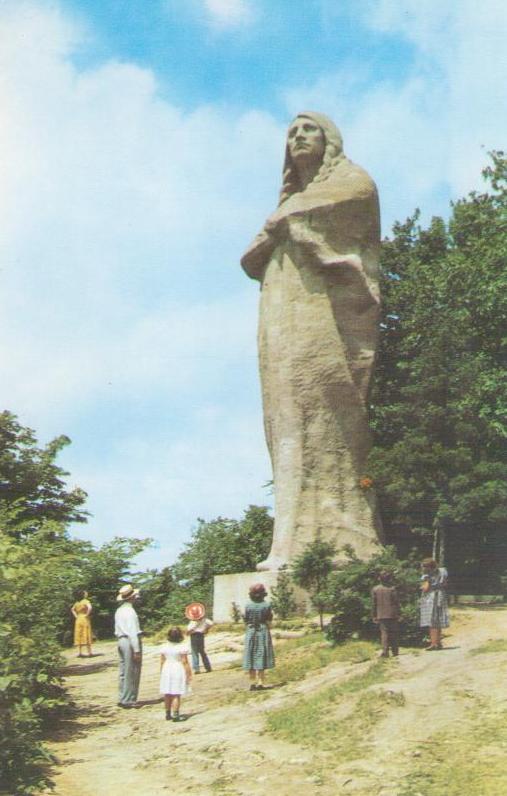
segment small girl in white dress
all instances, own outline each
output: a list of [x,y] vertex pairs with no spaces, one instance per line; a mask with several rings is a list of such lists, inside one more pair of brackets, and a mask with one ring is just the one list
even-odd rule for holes
[[179,712],[181,697],[190,694],[191,669],[188,661],[189,649],[187,645],[183,643],[183,633],[179,627],[172,627],[168,632],[168,643],[162,646],[161,651],[160,692],[164,696],[166,715],[166,720],[181,721]]

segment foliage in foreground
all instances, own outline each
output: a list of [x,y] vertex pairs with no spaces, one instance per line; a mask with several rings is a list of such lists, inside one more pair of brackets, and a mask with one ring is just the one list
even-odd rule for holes
[[62,603],[62,590],[55,574],[55,558],[42,546],[34,545],[31,539],[22,547],[4,535],[0,535],[0,558],[3,563],[0,574],[0,781],[10,789],[8,793],[28,793],[43,777],[38,765],[48,759],[40,743],[41,729],[44,722],[50,720],[65,705],[65,697],[58,671],[61,662],[60,648],[56,640],[54,611],[65,615],[65,607]]
[[94,619],[94,628],[100,625],[109,636],[118,583],[125,575],[129,555],[138,553],[136,540],[115,540],[97,551],[88,543],[70,539],[59,524],[48,522],[35,533],[21,542],[0,531],[0,679],[0,781],[10,787],[9,794],[31,792],[30,788],[42,778],[40,765],[48,759],[40,740],[44,727],[60,713],[67,702],[61,679],[61,641],[71,632],[72,620],[69,609],[74,600],[74,590],[90,583],[94,584],[91,596],[97,613]]
[[70,538],[65,527],[68,521],[85,520],[86,513],[81,509],[85,494],[80,490],[67,491],[63,478],[66,474],[56,465],[54,460],[63,443],[62,438],[40,449],[32,431],[21,427],[11,414],[5,412],[0,415],[0,782],[10,796],[35,792],[44,780],[44,771],[48,756],[41,742],[44,727],[64,709],[67,702],[61,679],[61,642],[70,640],[72,629],[71,607],[77,589],[89,588],[94,607],[94,629],[109,635],[118,584],[127,575],[130,559],[148,544],[149,540],[116,539],[97,550],[89,543]]
[[407,644],[419,642],[420,638],[418,602],[420,575],[418,562],[414,557],[403,561],[397,557],[393,547],[388,547],[367,561],[360,560],[350,547],[345,549],[348,560],[327,577],[327,605],[334,615],[326,630],[328,638],[335,642],[340,642],[355,634],[364,638],[372,638],[378,636],[378,629],[372,618],[371,590],[378,582],[379,573],[384,570],[393,574],[393,584],[397,587],[401,606],[400,641]]

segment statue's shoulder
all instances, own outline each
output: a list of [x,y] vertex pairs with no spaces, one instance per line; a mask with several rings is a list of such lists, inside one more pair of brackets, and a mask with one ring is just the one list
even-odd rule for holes
[[366,170],[352,161],[345,157],[338,163],[331,176],[329,182],[338,189],[342,190],[346,186],[351,193],[359,198],[365,198],[377,194],[377,188],[375,183]]
[[321,209],[327,211],[334,205],[338,206],[351,201],[366,201],[378,205],[378,199],[376,186],[373,180],[365,170],[345,157],[342,157],[325,179],[315,180],[303,191],[292,194],[282,205],[281,211],[284,215],[301,214],[317,211]]

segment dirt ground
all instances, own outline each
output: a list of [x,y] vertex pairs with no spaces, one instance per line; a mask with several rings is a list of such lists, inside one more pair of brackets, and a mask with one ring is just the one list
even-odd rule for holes
[[77,708],[49,739],[49,748],[58,760],[52,771],[54,796],[122,796],[134,793],[144,796],[175,794],[250,796],[288,796],[301,791],[306,795],[397,796],[429,735],[442,730],[450,733],[465,718],[472,698],[491,700],[505,709],[507,702],[507,651],[472,656],[469,651],[489,641],[506,637],[507,609],[493,608],[486,610],[454,610],[452,627],[445,638],[446,649],[440,652],[405,651],[390,665],[388,682],[382,682],[382,690],[403,695],[403,708],[395,704],[377,724],[366,756],[346,763],[317,748],[305,748],[276,739],[265,730],[265,712],[364,670],[371,664],[334,664],[307,676],[304,680],[275,688],[266,694],[246,693],[248,685],[241,669],[231,667],[241,655],[232,635],[215,632],[207,640],[214,671],[194,677],[193,692],[181,706],[187,720],[178,724],[166,721],[158,693],[159,658],[156,646],[145,645],[139,709],[123,710],[116,706],[117,662],[115,645],[110,642],[95,645],[96,658],[78,660],[69,652],[65,679]]

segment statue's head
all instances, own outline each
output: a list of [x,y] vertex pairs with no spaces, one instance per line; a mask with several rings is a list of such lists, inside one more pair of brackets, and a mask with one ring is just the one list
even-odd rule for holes
[[343,142],[340,132],[331,120],[325,115],[314,112],[302,112],[295,117],[288,130],[283,175],[283,184],[280,196],[281,203],[292,194],[301,190],[297,166],[299,161],[308,161],[312,159],[316,161],[316,174],[312,182],[320,182],[327,179],[338,162],[343,156]]
[[297,164],[302,161],[320,166],[325,149],[326,141],[322,128],[313,119],[303,115],[299,115],[294,119],[289,128],[287,136],[287,149],[292,163]]

